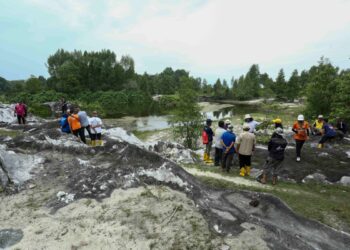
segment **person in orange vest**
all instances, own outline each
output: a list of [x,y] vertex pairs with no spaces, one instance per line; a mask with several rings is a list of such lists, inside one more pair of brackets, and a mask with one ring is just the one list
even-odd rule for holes
[[305,120],[303,115],[298,115],[297,121],[294,124],[292,130],[295,134],[294,133],[294,137],[296,144],[296,161],[299,162],[301,161],[301,150],[305,142],[308,138],[310,133],[309,129],[310,129],[308,122],[306,121]]
[[84,129],[82,129],[78,114],[79,110],[78,108],[74,108],[74,112],[68,116],[68,121],[70,128],[71,132],[77,137],[80,136],[80,139],[86,144],[85,134],[84,133]]

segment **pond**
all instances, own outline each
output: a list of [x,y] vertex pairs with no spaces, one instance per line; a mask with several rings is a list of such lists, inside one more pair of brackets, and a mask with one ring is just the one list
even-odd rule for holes
[[[199,104],[201,108],[201,112],[204,118],[203,120],[209,118],[215,121],[222,119],[229,119],[234,118],[233,123],[241,123],[243,118],[244,114],[249,113],[255,113],[260,110],[258,105],[245,104],[235,105],[228,104],[212,103],[203,102]],[[147,131],[160,130],[170,128],[170,124],[168,122],[170,115],[156,116],[158,115],[152,115],[148,116],[139,117],[133,116],[126,116],[121,118],[111,119],[104,119],[104,123],[108,126],[113,127],[121,127],[129,131]]]

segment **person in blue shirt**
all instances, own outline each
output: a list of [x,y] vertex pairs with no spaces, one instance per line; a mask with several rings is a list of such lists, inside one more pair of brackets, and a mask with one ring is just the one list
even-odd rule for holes
[[66,110],[66,111],[62,116],[59,122],[60,126],[62,132],[67,133],[71,133],[70,127],[68,121],[68,116],[70,112],[70,110]]
[[336,137],[337,134],[334,128],[331,124],[328,123],[328,119],[324,119],[323,131],[322,132],[323,135],[320,141],[319,140],[318,148],[323,148],[325,142],[330,140]]
[[228,173],[229,172],[231,163],[232,163],[233,158],[235,151],[234,145],[236,140],[236,136],[233,132],[233,126],[229,124],[228,129],[221,137],[221,142],[223,146],[222,170],[224,171],[225,169]]

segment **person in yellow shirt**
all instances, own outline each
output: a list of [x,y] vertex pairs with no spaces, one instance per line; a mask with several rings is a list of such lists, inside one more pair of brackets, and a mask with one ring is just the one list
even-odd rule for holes
[[324,119],[323,115],[319,115],[317,119],[314,123],[312,129],[312,134],[315,135],[322,135],[322,129],[324,125]]

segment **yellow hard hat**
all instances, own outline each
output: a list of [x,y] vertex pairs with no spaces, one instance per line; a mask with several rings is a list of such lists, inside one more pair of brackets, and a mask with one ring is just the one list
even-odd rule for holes
[[282,122],[283,121],[279,118],[277,118],[271,121],[274,123],[276,123],[281,124]]

